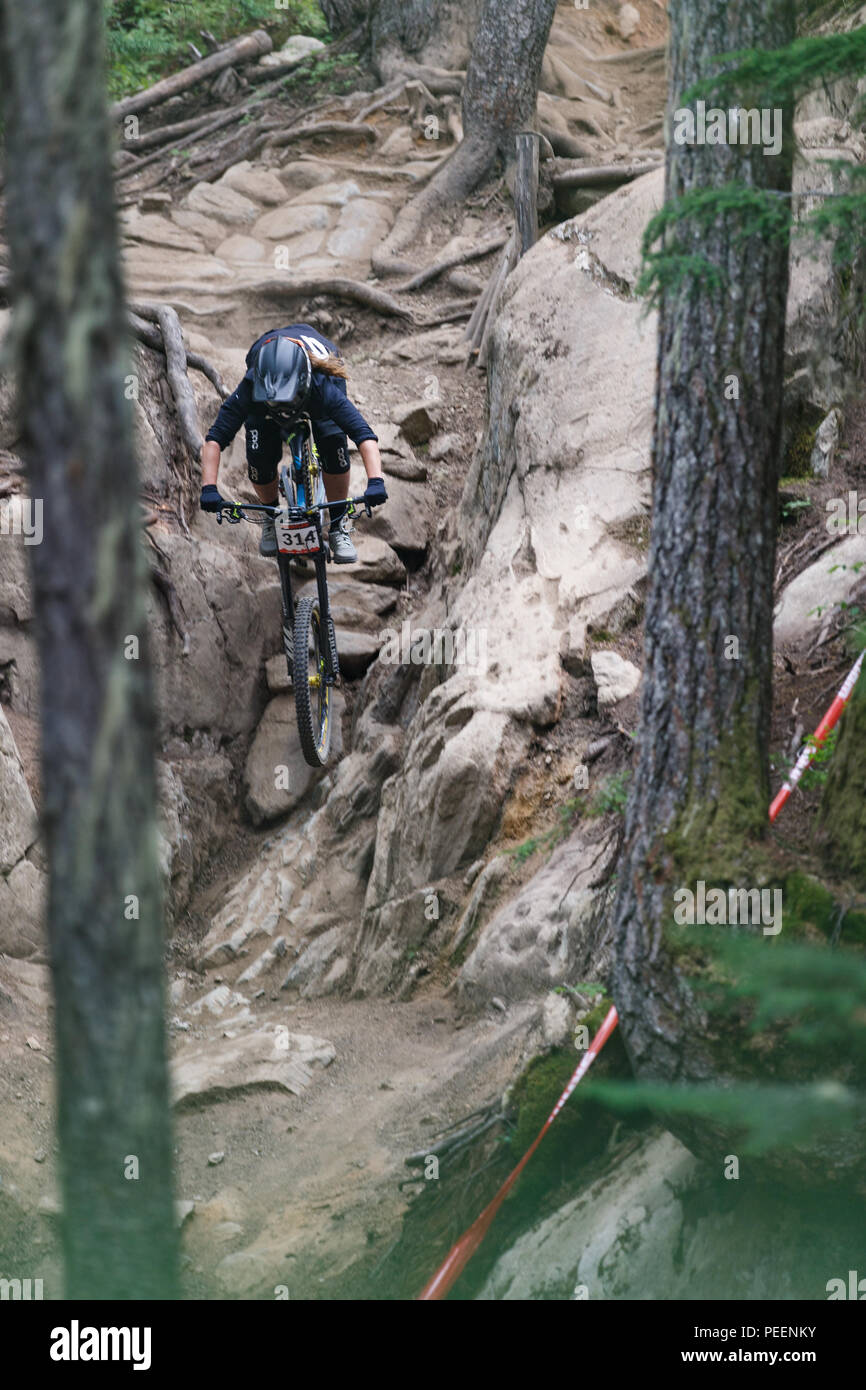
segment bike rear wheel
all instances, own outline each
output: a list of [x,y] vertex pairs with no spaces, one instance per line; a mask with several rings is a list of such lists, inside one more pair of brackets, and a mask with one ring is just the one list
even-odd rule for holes
[[295,615],[294,638],[294,686],[299,738],[305,760],[312,768],[325,766],[330,752],[332,705],[332,686],[326,682],[326,654],[328,638],[322,623],[318,599],[313,597],[305,597],[298,602]]

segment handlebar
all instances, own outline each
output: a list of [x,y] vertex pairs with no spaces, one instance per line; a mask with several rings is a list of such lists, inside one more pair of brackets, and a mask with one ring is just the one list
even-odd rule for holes
[[[284,509],[278,505],[225,503],[215,513],[218,524],[222,524],[224,519],[231,524],[239,524],[247,512],[259,512],[274,516],[279,516]],[[297,509],[307,514],[316,511],[328,510],[336,506],[350,506],[349,516],[354,515],[354,510],[357,505],[363,505],[368,518],[372,516],[372,509],[365,501],[365,497],[362,495],[355,498],[348,498],[341,501],[327,502],[309,507]]]

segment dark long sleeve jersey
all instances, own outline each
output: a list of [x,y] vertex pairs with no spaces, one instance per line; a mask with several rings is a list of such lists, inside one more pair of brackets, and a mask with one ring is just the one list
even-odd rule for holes
[[[378,437],[358,410],[347,397],[344,379],[332,377],[313,368],[312,385],[307,411],[321,437],[345,434],[358,446],[366,440],[378,441]],[[253,345],[247,360],[249,370],[235,391],[226,400],[205,439],[218,443],[221,449],[227,448],[248,418],[267,414],[265,404],[253,401],[253,365],[257,344]],[[302,328],[314,332],[305,325],[293,325],[289,336],[300,337]],[[330,352],[337,350],[317,333],[317,338]]]

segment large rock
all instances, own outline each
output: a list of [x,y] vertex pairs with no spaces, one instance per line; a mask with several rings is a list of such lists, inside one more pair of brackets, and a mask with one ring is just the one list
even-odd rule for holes
[[[422,558],[429,544],[433,521],[433,504],[431,494],[423,484],[408,482],[393,475],[393,469],[386,480],[388,500],[384,506],[374,509],[372,517],[360,519],[355,532],[380,538],[399,553],[418,559]],[[351,484],[354,496],[364,491],[366,478],[362,468],[357,464],[353,467]]]
[[27,854],[35,851],[37,835],[37,816],[18,751],[4,712],[0,706],[0,953],[16,957],[28,956],[41,947],[47,884],[46,876]]
[[217,187],[228,187],[254,202],[270,206],[281,206],[286,200],[286,190],[280,179],[272,171],[254,166],[250,161],[243,161],[232,166],[217,182]]
[[[482,1300],[559,1301],[717,1301],[827,1300],[829,1278],[838,1277],[847,1285],[847,1270],[856,1268],[863,1242],[859,1228],[848,1216],[828,1214],[825,1194],[798,1193],[796,1202],[782,1189],[742,1181],[752,1165],[741,1157],[735,1179],[727,1171],[727,1157],[720,1152],[716,1172],[703,1174],[688,1151],[670,1134],[654,1130],[629,1144],[607,1166],[606,1171],[579,1195],[519,1237],[497,1261],[478,1297]],[[810,1250],[810,1259],[802,1259],[803,1248]]]
[[5,874],[17,864],[37,840],[37,821],[35,807],[25,778],[20,756],[4,712],[0,706],[0,874]]
[[313,1080],[314,1068],[326,1068],[337,1054],[331,1042],[313,1036],[291,1033],[281,1025],[270,1024],[236,1038],[226,1038],[222,1033],[210,1037],[205,1045],[188,1045],[173,1063],[171,1069],[173,1102],[176,1106],[218,1100],[257,1087],[282,1090],[299,1096]]
[[258,727],[247,759],[245,771],[245,802],[248,813],[256,825],[287,814],[307,793],[317,774],[305,761],[298,741],[296,712],[293,697],[285,695],[271,699]]
[[254,230],[255,236],[278,240],[285,240],[306,233],[326,230],[330,224],[328,209],[324,205],[314,204],[307,204],[300,206],[293,205],[283,206],[265,214],[257,221]]
[[375,250],[388,234],[394,221],[394,213],[386,202],[358,196],[343,207],[338,224],[328,239],[327,248],[330,255],[340,262],[352,267],[369,264]]
[[591,665],[598,692],[598,703],[600,707],[611,706],[627,698],[637,690],[641,677],[641,672],[634,664],[621,657],[615,651],[603,650],[591,654]]
[[[157,636],[153,648],[158,694],[158,708],[163,732],[181,732],[192,727],[234,736],[252,731],[261,710],[259,675],[265,643],[272,649],[280,630],[278,585],[270,584],[260,594],[253,586],[253,577],[264,562],[251,557],[249,561],[229,546],[240,543],[233,538],[224,545],[198,534],[193,545],[181,533],[159,528],[157,539],[168,561],[188,642],[186,651],[164,602],[151,597],[151,608]],[[230,528],[223,527],[221,541]],[[195,524],[205,529],[198,517]]]
[[815,642],[825,625],[838,615],[838,605],[846,601],[863,576],[857,567],[866,564],[866,534],[848,537],[829,549],[791,581],[784,589],[774,618],[774,641],[777,647],[783,645],[799,646]]
[[[851,391],[859,389],[864,349],[864,331],[860,310],[864,289],[863,267],[856,268],[853,279],[834,268],[832,242],[808,235],[793,239],[786,333],[786,370],[791,382],[788,395],[828,411],[845,400]],[[797,192],[807,189],[831,192],[835,176],[827,161],[842,161],[860,165],[866,162],[866,138],[846,120],[826,114],[810,114],[810,118],[797,120],[797,156],[794,167],[793,188]],[[823,92],[818,103],[825,106],[830,94]],[[815,105],[806,103],[811,113]]]
[[251,199],[224,185],[220,187],[205,183],[198,183],[191,190],[184,201],[184,205],[188,210],[227,224],[251,224],[259,217],[259,208]]
[[364,533],[364,527],[361,523],[354,538],[360,562],[352,569],[353,577],[363,583],[401,586],[405,584],[407,575],[405,565],[389,544],[373,535]]
[[460,972],[459,987],[460,997],[473,1006],[482,1007],[495,995],[508,1001],[529,998],[599,969],[595,928],[605,904],[605,892],[588,886],[598,872],[598,846],[588,842],[582,829],[577,831],[555,851],[551,858],[510,901],[496,911],[478,937],[477,944]]

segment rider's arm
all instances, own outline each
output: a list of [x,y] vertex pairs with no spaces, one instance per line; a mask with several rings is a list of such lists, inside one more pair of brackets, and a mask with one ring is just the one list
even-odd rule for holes
[[221,451],[228,447],[249,415],[253,402],[251,374],[248,374],[233,393],[225,400],[213,425],[206,436],[206,442],[215,442]]
[[367,475],[368,479],[381,478],[383,474],[381,457],[377,441],[365,440],[359,446],[359,450]]
[[202,486],[217,485],[221,456],[221,448],[217,442],[209,439],[204,444],[201,457],[202,469]]

